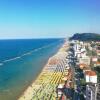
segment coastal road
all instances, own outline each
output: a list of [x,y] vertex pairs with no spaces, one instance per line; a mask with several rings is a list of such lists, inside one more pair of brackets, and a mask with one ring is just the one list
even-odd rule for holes
[[[76,59],[74,55],[74,52],[72,52],[75,51],[71,49],[70,51],[72,54],[69,55],[69,65],[71,69],[73,74],[72,75],[72,81],[74,84],[74,92],[72,100],[80,100],[80,98],[79,94],[77,90],[77,83],[75,79],[76,79],[75,71],[76,63]],[[72,50],[72,51],[71,51],[71,50]]]

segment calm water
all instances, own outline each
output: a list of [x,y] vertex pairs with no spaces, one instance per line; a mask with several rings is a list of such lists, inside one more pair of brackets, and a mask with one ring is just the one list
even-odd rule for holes
[[43,67],[46,63],[49,58],[50,57],[55,54],[60,47],[64,41],[63,39],[36,39],[32,40],[0,40],[0,100],[16,100],[22,93],[26,88],[36,77],[40,72]]

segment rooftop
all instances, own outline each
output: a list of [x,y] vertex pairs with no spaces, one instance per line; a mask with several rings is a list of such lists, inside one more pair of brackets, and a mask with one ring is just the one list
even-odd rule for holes
[[86,71],[85,74],[91,76],[96,76],[96,72],[92,71]]

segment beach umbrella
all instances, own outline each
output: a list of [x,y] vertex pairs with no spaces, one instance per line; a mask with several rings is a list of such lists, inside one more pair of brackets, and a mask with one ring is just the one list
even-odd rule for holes
[[61,79],[65,81],[67,80],[67,77],[65,77],[63,78]]
[[63,84],[59,84],[58,87],[60,89],[64,88],[63,87]]

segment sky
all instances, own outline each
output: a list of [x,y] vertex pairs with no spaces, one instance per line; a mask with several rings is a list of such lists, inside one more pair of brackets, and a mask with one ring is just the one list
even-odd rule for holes
[[0,39],[19,38],[51,38],[68,37],[75,33],[91,32],[100,33],[100,0],[0,0]]

